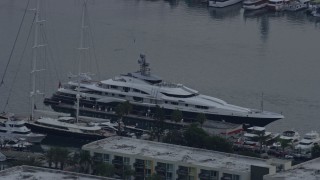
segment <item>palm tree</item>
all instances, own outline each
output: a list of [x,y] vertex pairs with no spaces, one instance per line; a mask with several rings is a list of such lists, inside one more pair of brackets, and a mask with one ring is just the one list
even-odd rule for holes
[[262,150],[263,145],[265,145],[267,140],[269,137],[267,136],[265,136],[265,132],[263,131],[260,132],[260,131],[256,134],[259,136],[254,137],[253,140],[258,141],[260,146],[259,150],[261,154]]
[[206,118],[205,114],[201,113],[200,112],[197,116],[197,119],[196,119],[198,123],[200,123],[202,129],[202,126],[206,120]]
[[122,103],[124,114],[126,115],[130,114],[130,113],[132,110],[132,106],[129,101],[124,101],[126,102]]
[[52,166],[52,165],[54,157],[54,150],[55,149],[51,148],[45,153],[45,155],[50,169]]
[[282,153],[284,157],[285,153],[284,155],[285,149],[286,148],[289,146],[290,146],[291,142],[290,144],[290,140],[282,139],[277,140],[279,141],[282,149]]
[[182,112],[179,110],[177,109],[172,112],[171,120],[177,123],[180,122],[181,122],[181,121],[183,117]]
[[165,120],[164,109],[162,108],[159,107],[161,106],[156,105],[156,108],[154,118],[156,120],[155,133],[157,137],[159,143],[160,139],[160,136],[163,134],[164,130],[164,118]]
[[69,153],[68,149],[64,148],[60,148],[58,154],[59,152],[58,157],[60,164],[60,169],[63,170],[65,165],[69,160],[70,156],[69,158],[70,151]]
[[123,117],[125,113],[125,108],[123,104],[118,104],[116,107],[115,111],[118,117],[118,133],[120,136],[121,132],[121,122]]
[[80,158],[79,162],[80,166],[80,171],[85,173],[89,173],[91,172],[92,158],[89,152],[87,151],[81,151],[80,154]]
[[95,175],[109,177],[113,177],[115,172],[114,166],[106,163],[100,162],[102,163],[96,163],[93,169],[94,173],[93,174]]

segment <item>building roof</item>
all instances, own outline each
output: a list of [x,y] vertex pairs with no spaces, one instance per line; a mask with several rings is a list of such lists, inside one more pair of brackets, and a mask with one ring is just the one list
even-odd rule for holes
[[194,148],[183,146],[162,143],[151,141],[142,140],[124,137],[114,136],[87,144],[82,147],[83,150],[87,150],[96,152],[118,154],[123,154],[139,156],[148,159],[148,158],[166,162],[171,162],[187,164],[191,165],[201,166],[218,169],[227,169],[232,171],[243,172],[250,172],[250,166],[254,165],[262,167],[270,167],[270,165],[263,159],[249,157],[232,154],[224,153],[202,149]]
[[308,180],[316,180],[320,179],[320,158],[318,158],[313,160],[312,160],[295,166],[291,169],[287,171],[277,173],[273,175],[266,175],[267,179],[273,179],[292,180],[299,180],[303,179]]
[[43,180],[55,180],[59,179],[68,180],[76,180],[74,179],[81,180],[115,180],[112,178],[102,177],[84,174],[70,172],[66,171],[62,171],[53,169],[44,168],[22,165],[24,166],[18,166],[11,168],[6,169],[2,171],[0,171],[0,180],[15,180],[22,179]]

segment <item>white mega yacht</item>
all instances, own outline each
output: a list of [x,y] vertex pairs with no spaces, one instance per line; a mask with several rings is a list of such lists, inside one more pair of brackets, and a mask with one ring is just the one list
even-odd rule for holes
[[78,81],[71,81],[66,84],[60,86],[57,91],[51,97],[44,100],[44,103],[51,106],[55,111],[75,114],[77,102],[77,94],[80,93],[80,111],[81,115],[96,117],[104,117],[104,114],[114,114],[113,110],[120,103],[127,101],[133,106],[132,115],[142,116],[154,114],[155,108],[158,105],[165,110],[166,118],[170,119],[172,112],[177,109],[183,113],[183,122],[193,122],[199,113],[204,113],[208,120],[224,121],[239,124],[248,124],[258,126],[264,126],[278,119],[284,118],[283,114],[274,113],[266,111],[241,107],[229,104],[223,100],[205,95],[201,94],[196,90],[187,87],[181,84],[176,84],[165,82],[159,77],[150,73],[149,63],[147,63],[144,55],[141,55],[139,60],[140,70],[136,72],[118,76],[105,80],[97,82],[92,80],[88,75],[82,73],[82,78],[79,85]]

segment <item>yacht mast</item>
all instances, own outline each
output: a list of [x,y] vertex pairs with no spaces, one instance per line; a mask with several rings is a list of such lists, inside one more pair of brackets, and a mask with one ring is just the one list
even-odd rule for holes
[[80,91],[81,73],[81,69],[82,57],[84,57],[84,50],[86,50],[89,48],[85,48],[84,45],[84,32],[86,27],[85,24],[85,14],[87,1],[85,0],[84,0],[82,10],[81,27],[80,41],[79,50],[80,51],[79,55],[78,72],[78,81],[77,94],[76,99],[77,97],[76,117],[77,121],[79,120],[79,114],[80,98]]
[[30,120],[32,120],[34,119],[35,101],[35,97],[37,93],[36,90],[36,72],[39,71],[35,68],[37,68],[37,60],[38,50],[37,50],[40,46],[38,43],[38,37],[39,23],[41,23],[41,21],[39,19],[40,9],[39,11],[40,5],[40,0],[37,0],[36,3],[35,16],[35,20],[34,25],[35,23],[34,32],[34,39],[33,52],[32,69],[31,73],[32,83],[32,90],[30,94],[31,98],[31,113]]

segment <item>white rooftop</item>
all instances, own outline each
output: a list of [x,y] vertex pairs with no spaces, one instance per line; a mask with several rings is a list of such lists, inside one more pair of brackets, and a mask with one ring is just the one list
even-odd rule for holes
[[254,165],[262,167],[270,167],[270,165],[263,159],[249,157],[232,154],[224,153],[213,151],[182,146],[175,145],[156,142],[123,137],[114,136],[87,144],[82,147],[81,149],[95,152],[106,153],[110,152],[115,154],[134,155],[147,158],[155,159],[160,161],[173,162],[182,162],[191,165],[195,165],[219,169],[225,168],[233,171],[242,172],[250,172],[250,166]]
[[51,169],[28,166],[22,165],[24,166],[18,166],[0,171],[0,180],[18,180],[22,179],[29,180],[78,180],[114,180],[113,178],[109,178],[90,175],[63,171]]
[[273,179],[277,180],[281,179],[282,180],[319,180],[320,178],[320,158],[319,158],[312,160],[295,166],[291,169],[290,170],[274,174],[275,175],[267,175],[265,179],[269,180],[273,180]]

